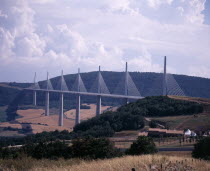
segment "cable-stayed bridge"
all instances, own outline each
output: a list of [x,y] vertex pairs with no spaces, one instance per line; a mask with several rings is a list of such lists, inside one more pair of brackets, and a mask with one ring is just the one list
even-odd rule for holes
[[[70,90],[68,87],[65,80],[63,74],[63,70],[60,77],[55,87],[53,87],[50,78],[49,80],[49,75],[47,72],[47,78],[44,84],[41,89],[38,82],[36,82],[36,73],[34,79],[34,85],[29,88],[24,89],[26,90],[33,91],[33,103],[36,107],[37,103],[37,93],[38,91],[46,93],[45,106],[45,116],[49,116],[50,93],[60,93],[59,108],[59,123],[58,121],[59,126],[63,126],[64,108],[63,109],[64,103],[64,94],[72,94],[76,95],[76,113],[75,124],[80,123],[80,117],[81,95],[92,96],[96,96],[97,107],[96,108],[96,116],[101,114],[101,97],[118,98],[123,99],[125,105],[131,100],[135,100],[144,98],[141,93],[136,86],[131,76],[128,71],[128,65],[126,61],[126,67],[123,76],[116,87],[112,94],[110,92],[102,75],[100,65],[98,71],[97,76],[91,87],[88,92],[83,81],[80,74],[80,69],[78,69],[78,74]],[[172,74],[167,74],[166,69],[166,56],[164,59],[164,67],[162,89],[162,95],[170,95],[185,96],[184,92],[176,81]]]

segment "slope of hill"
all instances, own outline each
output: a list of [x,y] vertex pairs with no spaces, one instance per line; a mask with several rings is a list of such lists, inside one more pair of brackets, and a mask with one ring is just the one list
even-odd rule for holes
[[[75,117],[76,113],[75,109],[67,110],[65,111],[64,116],[64,124],[62,127],[58,126],[58,113],[59,111],[55,109],[50,109],[50,116],[48,117],[44,115],[44,111],[42,108],[36,107],[38,108],[28,107],[22,107],[27,109],[17,110],[17,113],[19,116],[16,120],[8,122],[1,122],[0,127],[4,130],[0,131],[0,136],[21,136],[23,135],[39,133],[45,131],[53,131],[58,130],[60,131],[65,130],[72,131],[75,124]],[[91,108],[89,109],[81,109],[81,121],[83,121],[93,117],[97,114],[95,114],[96,109],[96,105],[93,104],[89,105],[85,104]],[[102,106],[102,111],[104,111],[110,108],[110,106]],[[5,133],[6,131],[7,135]]]
[[[197,118],[194,118],[195,113],[199,112],[199,110],[202,105],[195,102],[179,100],[177,100],[162,96],[155,97],[148,97],[129,104],[121,107],[114,111],[108,111],[104,113],[99,116],[95,117],[95,108],[93,109],[91,104],[91,109],[87,109],[85,114],[82,110],[81,118],[84,120],[88,119],[87,121],[83,121],[75,127],[73,131],[70,129],[74,124],[75,112],[72,110],[65,112],[64,123],[64,127],[58,127],[58,115],[52,115],[53,112],[51,110],[51,116],[49,117],[44,116],[43,109],[34,109],[18,110],[18,114],[22,117],[10,122],[1,123],[1,127],[6,131],[10,130],[19,129],[23,128],[23,130],[16,130],[21,132],[26,131],[23,133],[28,134],[45,131],[61,130],[66,129],[72,132],[65,132],[60,133],[56,132],[44,132],[39,134],[31,135],[30,137],[26,136],[26,139],[22,139],[17,140],[15,139],[10,139],[7,143],[7,139],[2,137],[2,142],[6,140],[4,144],[10,144],[11,140],[15,144],[22,143],[26,140],[30,140],[37,141],[37,137],[42,138],[43,136],[45,141],[48,141],[52,139],[59,139],[63,140],[62,136],[66,140],[75,138],[88,136],[97,137],[111,137],[114,135],[118,137],[127,137],[131,135],[138,135],[138,131],[144,126],[144,116],[148,117],[152,115],[155,120],[155,111],[160,116],[159,119],[169,117],[171,120],[166,121],[169,122],[175,120],[180,117],[181,118],[189,117],[187,119],[188,121],[190,117],[196,121]],[[199,118],[200,121],[202,117],[206,121],[209,116],[209,112],[206,116],[206,120],[202,114],[196,114]],[[204,123],[200,122],[196,122],[200,125],[194,124],[199,128],[198,131]],[[130,130],[129,133],[124,131],[124,133],[114,134],[117,132],[123,131],[124,130]],[[183,127],[179,127],[182,129],[188,128],[186,123]],[[108,106],[103,109],[109,108]],[[161,114],[163,110],[163,115]],[[173,111],[176,113],[171,113]],[[0,136],[5,136],[4,134]],[[14,132],[11,133],[14,135]],[[194,111],[191,109],[195,109]],[[56,114],[56,110],[54,113]],[[208,124],[209,118],[207,122]],[[137,131],[130,131],[135,130]]]
[[[136,86],[140,92],[143,97],[150,96],[155,96],[162,95],[162,91],[163,75],[162,73],[146,73],[134,72],[130,72],[130,74]],[[173,74],[174,78],[177,82],[184,92],[186,96],[197,97],[210,98],[210,79],[198,77],[189,76],[181,75],[177,75]],[[107,86],[111,93],[117,93],[115,92],[121,93],[119,92],[123,93],[123,90],[118,90],[117,92],[116,88],[123,88],[118,84],[123,80],[124,74],[123,72],[114,72],[104,71],[103,70],[102,75],[107,85]],[[90,91],[95,81],[97,76],[97,72],[90,72],[88,73],[81,73],[81,76],[88,91],[89,90]],[[68,86],[69,89],[73,89],[72,88],[76,79],[76,74],[71,74],[69,75],[65,75],[64,77]],[[59,82],[59,76],[51,79],[54,88],[59,87],[55,84]],[[40,82],[40,86],[44,88],[44,82]]]
[[[0,83],[0,106],[8,105],[10,109],[14,107],[10,105],[14,105],[13,100],[15,100],[16,105],[26,104],[24,105],[32,104],[32,92],[25,91],[25,92],[18,96],[16,96],[20,93],[21,89],[27,87],[31,85],[31,83],[12,83]],[[142,96],[154,96],[162,94],[162,73],[147,73],[131,72],[130,74],[133,80],[136,85]],[[180,75],[174,75],[174,77],[180,86],[187,96],[210,98],[210,79]],[[123,80],[123,72],[113,72],[103,71],[102,74],[107,85],[107,86],[111,93],[121,92],[123,93],[122,87],[118,84]],[[88,91],[92,91],[94,89],[95,81],[97,76],[97,72],[90,72],[88,73],[82,73],[81,76]],[[76,99],[75,95],[69,95],[65,94],[64,107],[66,109],[75,109],[76,103]],[[122,100],[104,97],[101,104],[110,106],[117,105],[123,105]],[[59,104],[59,94],[55,93],[50,93],[50,107],[58,108]],[[72,74],[64,76],[69,89],[71,90],[73,86],[76,79],[76,74]],[[37,92],[37,102],[39,106],[44,106],[45,102],[45,93],[41,92]],[[82,96],[81,103],[92,103],[92,104],[96,102],[96,97]],[[59,86],[55,85],[59,82],[60,77],[56,77],[51,79],[54,89]],[[45,86],[45,81],[38,82],[43,89]],[[8,116],[6,117],[12,119],[17,115],[12,111],[12,117]],[[11,115],[11,110],[7,111],[7,115]]]
[[9,105],[20,91],[19,89],[4,85],[5,84],[0,84],[0,106],[2,106]]
[[94,135],[100,136],[100,134],[95,133],[105,129],[109,130],[102,136],[106,136],[114,135],[110,132],[114,131],[116,132],[124,130],[135,130],[140,129],[144,127],[143,117],[160,116],[160,117],[167,116],[172,116],[191,115],[204,112],[202,105],[194,102],[172,99],[168,97],[162,96],[153,97],[148,97],[137,101],[133,103],[130,103],[121,107],[115,112],[107,112],[97,117],[90,119],[79,124],[74,127],[74,131],[78,132],[79,131],[85,131],[90,133],[94,132]]
[[203,112],[198,114],[199,115],[186,115],[174,116],[156,117],[158,116],[151,117],[148,119],[164,124],[167,128],[172,129],[178,129],[182,130],[187,129],[193,130],[197,132],[209,130],[210,128],[210,99],[201,98],[191,97],[170,96],[169,96],[171,98],[179,100],[183,100],[191,102],[195,102],[202,105],[204,110]]
[[[159,73],[150,73],[130,72],[131,77],[136,85],[142,96],[146,97],[147,96],[155,96],[162,95],[162,84],[163,74]],[[188,76],[182,75],[173,75],[175,79],[184,92],[186,96],[208,98],[210,98],[210,79],[205,78]],[[8,105],[17,94],[18,89],[28,87],[32,84],[30,83],[0,83],[0,106],[4,105]],[[123,93],[122,87],[119,85],[123,78],[124,72],[117,72],[103,71],[102,74],[107,85],[107,86],[111,93]],[[88,91],[93,91],[97,74],[97,72],[90,72],[88,73],[81,73],[81,76]],[[73,86],[76,79],[76,74],[70,74],[64,76],[68,87],[71,90]],[[119,101],[108,98],[104,98],[102,102],[105,105],[110,105],[114,103],[119,105]],[[89,97],[85,96],[81,99],[86,103],[95,103],[96,100],[95,97]],[[44,101],[45,97],[43,93],[38,93],[38,99],[39,105],[44,105]],[[58,94],[52,93],[49,99],[56,104],[59,98]],[[57,84],[60,78],[56,77],[51,79],[54,89],[58,88]],[[69,99],[71,103],[75,104],[75,98],[72,94]],[[45,81],[39,82],[41,88],[45,87]],[[27,103],[32,102],[32,98],[27,98]],[[65,98],[68,98],[67,94]],[[5,96],[8,95],[8,97]]]

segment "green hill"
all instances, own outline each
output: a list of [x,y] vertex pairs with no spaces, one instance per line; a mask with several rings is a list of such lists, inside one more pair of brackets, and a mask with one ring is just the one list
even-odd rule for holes
[[144,127],[144,117],[157,116],[192,115],[203,111],[202,105],[194,102],[172,99],[168,97],[162,96],[158,96],[154,97],[148,97],[144,99],[141,99],[135,102],[125,105],[121,107],[115,112],[109,111],[104,113],[99,116],[90,119],[82,122],[74,127],[74,131],[70,133],[67,131],[63,131],[62,133],[56,132],[52,132],[48,133],[46,132],[34,135],[27,136],[22,139],[12,139],[14,140],[2,138],[2,141],[0,141],[0,144],[7,144],[12,142],[17,143],[21,143],[30,141],[34,142],[43,141],[49,141],[57,139],[71,139],[89,136],[98,137],[109,137],[113,136],[115,132],[126,130],[138,130]]
[[194,102],[172,99],[168,97],[162,96],[154,96],[152,97],[148,97],[137,101],[133,103],[130,103],[121,107],[115,112],[106,112],[102,114],[98,117],[93,118],[83,122],[75,126],[74,131],[78,132],[79,131],[85,131],[92,130],[96,127],[101,130],[105,130],[105,129],[109,128],[109,130],[113,130],[115,132],[125,130],[135,130],[143,128],[144,124],[143,117],[159,116],[172,116],[187,115],[191,115],[203,112],[203,105]]
[[[17,105],[23,104],[25,105],[32,104],[32,92],[26,91],[22,95],[17,96],[20,92],[22,88],[28,87],[32,84],[28,83],[17,83],[4,83],[0,84],[0,106],[10,105],[9,106],[16,104]],[[137,88],[143,97],[152,96],[157,96],[162,95],[162,78],[163,74],[159,73],[147,73],[131,72],[130,74]],[[199,97],[206,98],[210,98],[210,79],[204,78],[181,75],[174,75],[174,78],[177,82],[184,92],[186,96]],[[119,85],[123,78],[123,72],[113,72],[103,71],[102,74],[107,86],[111,93],[116,93],[116,89],[118,89],[118,93],[120,92]],[[96,80],[97,72],[90,72],[88,73],[81,73],[81,76],[88,91],[91,91]],[[64,109],[70,109],[75,108],[76,104],[76,100],[75,95],[64,94]],[[102,105],[122,105],[123,103],[122,99],[117,99],[102,97]],[[50,93],[50,107],[59,108],[59,93]],[[76,79],[76,74],[72,74],[64,76],[69,89],[71,90],[73,86]],[[37,103],[40,107],[45,105],[45,92],[37,92]],[[96,103],[96,97],[86,96],[82,96],[81,103]],[[60,77],[56,77],[51,79],[54,88],[55,90],[59,81]],[[45,81],[39,82],[41,88],[45,88]],[[16,99],[19,97],[24,99]],[[15,102],[12,103],[13,99]],[[123,90],[120,91],[123,93]]]
[[[162,95],[162,73],[151,73],[129,72],[136,86],[143,97],[152,96],[157,96]],[[210,79],[204,78],[196,77],[181,75],[174,75],[174,78],[187,96],[195,97],[210,98]],[[0,85],[0,106],[7,105],[12,101],[17,94],[19,88],[25,88],[30,86],[30,83],[17,83],[3,83],[8,87]],[[110,92],[111,93],[116,93],[116,89],[118,89],[120,81],[123,79],[123,72],[115,72],[103,71],[102,74],[105,81]],[[88,73],[81,73],[81,76],[88,91],[91,91],[93,85],[95,81],[97,76],[97,72],[90,72]],[[64,76],[68,87],[71,90],[73,86],[76,79],[76,74],[70,74]],[[44,93],[38,93],[38,101],[39,105],[44,105],[44,100],[45,98]],[[91,97],[85,96],[87,97],[82,98],[83,102],[95,103],[95,97]],[[56,89],[59,80],[59,76],[51,79],[54,89]],[[60,97],[56,94],[51,93],[51,100],[56,102]],[[72,104],[74,100],[74,95],[68,96],[67,94],[66,97],[70,99]],[[46,82],[43,81],[39,82],[41,88],[44,88]],[[114,100],[104,98],[103,102],[107,103]],[[32,98],[26,100],[29,100],[32,102]],[[117,92],[120,93],[120,90]],[[123,94],[123,89],[122,92]]]

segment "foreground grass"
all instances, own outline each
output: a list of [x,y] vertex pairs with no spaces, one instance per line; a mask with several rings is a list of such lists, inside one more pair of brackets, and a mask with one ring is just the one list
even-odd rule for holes
[[173,170],[196,171],[206,171],[210,170],[210,162],[197,160],[191,158],[183,157],[172,156],[160,155],[146,155],[142,156],[127,156],[119,158],[109,159],[104,160],[86,161],[77,159],[67,160],[60,159],[58,160],[37,160],[29,158],[25,158],[17,160],[0,160],[0,170],[6,170],[4,171],[14,170],[12,171],[19,170],[44,171],[52,170],[53,171],[60,171],[64,170],[77,171],[116,171],[120,170],[124,171],[128,171],[134,168],[137,170],[146,171],[157,170],[161,170],[161,166],[163,170]]

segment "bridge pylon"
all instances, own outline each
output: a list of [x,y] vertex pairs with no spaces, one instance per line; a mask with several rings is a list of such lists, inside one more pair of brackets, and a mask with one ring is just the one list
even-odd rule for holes
[[80,122],[80,110],[81,104],[80,101],[81,103],[80,99],[81,97],[80,96],[80,92],[79,94],[80,90],[80,83],[81,79],[80,74],[80,69],[78,69],[77,80],[77,91],[78,93],[76,99],[76,116],[75,125],[79,124]]
[[62,91],[64,91],[64,87],[63,89],[64,85],[63,85],[65,82],[63,75],[63,71],[62,69],[61,76],[60,89],[61,93],[60,91],[60,102],[59,117],[59,126],[63,126],[63,114],[64,116],[63,111],[63,103],[64,93]]
[[36,106],[37,106],[37,94],[36,89],[39,89],[39,86],[37,82],[36,81],[36,71],[34,77],[34,81],[33,90],[34,88],[33,93],[33,105]]
[[[126,61],[125,75],[125,81],[124,86],[125,84],[125,90],[124,95],[127,96],[128,96],[128,64]],[[128,104],[128,98],[125,98],[124,101],[125,104]]]
[[[97,97],[96,112],[96,116],[100,115],[101,113],[101,95],[99,95]],[[97,93],[101,94],[99,93],[101,93],[101,69],[99,65],[98,77],[97,84],[98,84],[97,89]]]
[[[45,116],[49,116],[49,91],[46,91],[46,95],[45,108]],[[49,74],[47,71],[47,78],[46,85],[46,89],[49,90]]]
[[166,80],[167,72],[167,59],[165,55],[164,60],[164,67],[163,80],[163,96],[166,96],[167,94],[167,90],[168,92],[167,87],[167,78]]

